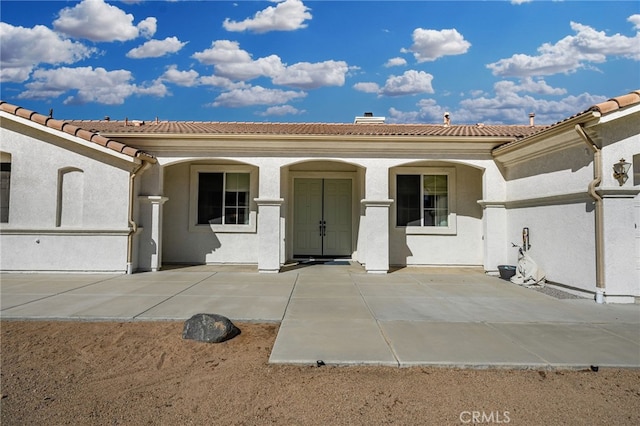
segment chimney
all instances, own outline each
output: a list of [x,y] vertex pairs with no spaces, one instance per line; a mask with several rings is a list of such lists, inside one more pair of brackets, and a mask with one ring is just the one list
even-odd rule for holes
[[529,126],[532,127],[534,126],[534,123],[535,113],[531,112],[530,114],[529,112]]
[[449,127],[451,124],[450,120],[450,116],[449,112],[445,112],[444,114],[443,123],[445,127]]
[[364,115],[355,117],[354,124],[384,124],[385,122],[385,117],[378,117],[374,116],[373,112],[364,112]]

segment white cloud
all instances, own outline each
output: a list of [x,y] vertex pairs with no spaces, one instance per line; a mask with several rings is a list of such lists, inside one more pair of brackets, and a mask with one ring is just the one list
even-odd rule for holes
[[298,115],[302,114],[306,112],[305,110],[300,110],[290,105],[281,105],[279,106],[275,106],[267,108],[264,112],[257,113],[257,115],[268,117],[266,116],[275,116],[294,115]]
[[169,92],[167,88],[164,84],[161,79],[158,79],[149,84],[145,84],[136,88],[135,93],[137,95],[142,95],[159,97],[163,97],[168,96]]
[[520,5],[522,4],[531,2],[533,0],[511,0],[511,4]]
[[632,23],[633,25],[634,23],[634,29],[639,30],[640,30],[640,14],[634,14],[627,19],[627,21]]
[[346,62],[331,60],[317,63],[300,62],[285,68],[280,72],[275,73],[272,79],[273,84],[306,89],[313,89],[325,86],[343,86],[345,81],[345,76],[349,68]]
[[187,42],[182,42],[176,37],[168,37],[163,40],[149,40],[139,47],[131,49],[126,55],[127,57],[136,59],[145,58],[152,58],[161,57],[167,54],[177,52],[185,46]]
[[63,38],[45,26],[39,25],[32,28],[17,27],[0,21],[0,82],[22,82],[28,79],[30,74],[34,67],[41,63],[52,64],[70,64],[91,56],[96,49],[88,48],[80,43]]
[[[599,32],[588,26],[577,23],[571,22],[571,27],[575,34],[565,37],[554,44],[546,43],[538,48],[539,55],[533,56],[522,54],[516,54],[512,56],[487,65],[494,75],[520,77],[549,75],[574,72],[590,63],[603,63],[611,56],[620,56],[640,61],[640,33],[636,33],[635,37],[629,37],[619,34],[608,36],[603,32]],[[637,29],[640,22],[640,15],[633,15],[627,20],[633,23]]]
[[58,17],[53,23],[54,29],[75,38],[82,38],[98,42],[115,41],[125,41],[134,39],[141,35],[148,37],[152,36],[156,30],[156,18],[150,17],[140,22],[137,26],[133,25],[134,17],[115,6],[107,4],[102,0],[85,0],[73,7],[68,7],[61,10]]
[[198,79],[199,75],[197,71],[193,70],[185,71],[180,71],[177,69],[177,65],[171,65],[160,78],[160,80],[172,83],[180,86],[187,87],[192,87],[198,85]]
[[449,110],[441,106],[437,105],[436,101],[432,99],[421,99],[416,105],[419,110],[404,112],[392,107],[389,110],[389,122],[396,123],[441,123],[445,112]]
[[196,53],[191,56],[205,65],[217,65],[225,63],[250,63],[252,60],[251,55],[246,51],[239,48],[239,42],[227,40],[219,40],[212,42],[211,48]]
[[398,57],[397,57],[389,59],[384,66],[386,67],[403,66],[407,64],[407,62],[404,58]]
[[157,19],[154,17],[148,17],[136,25],[139,31],[141,36],[147,38],[151,38],[155,33],[157,29]]
[[526,77],[520,81],[519,85],[511,81],[505,80],[497,82],[494,86],[495,91],[499,94],[513,92],[526,92],[541,95],[563,95],[567,93],[567,90],[562,88],[554,88],[550,86],[542,79],[534,81],[531,77]]
[[124,70],[107,71],[103,68],[82,67],[76,68],[63,67],[58,69],[48,70],[36,70],[33,74],[33,81],[25,85],[26,90],[17,97],[27,99],[45,99],[58,97],[68,92],[74,92],[64,100],[64,104],[81,104],[92,102],[110,105],[118,105],[124,103],[125,99],[133,94],[163,96],[167,93],[161,82],[157,81],[147,86],[139,87],[132,83],[133,77],[130,71]]
[[219,107],[240,107],[256,105],[272,105],[283,104],[298,98],[304,98],[307,94],[303,92],[287,91],[276,89],[267,89],[260,86],[255,86],[245,89],[235,89],[221,94],[213,101],[212,106]]
[[389,76],[384,86],[380,91],[379,95],[390,96],[397,96],[412,95],[420,93],[434,93],[431,83],[433,79],[433,76],[423,71],[409,70],[399,76],[393,75]]
[[216,76],[215,74],[210,76],[203,76],[198,79],[199,84],[210,86],[218,87],[222,88],[226,90],[237,89],[245,89],[250,87],[250,85],[246,83],[242,82],[235,82],[232,80],[225,77]]
[[[540,94],[539,87],[544,87],[547,83],[533,82],[526,80],[518,84],[508,81],[500,81],[495,84],[493,96],[486,94],[473,98],[468,98],[459,102],[457,106],[447,105],[439,105],[434,99],[422,99],[416,105],[418,110],[410,111],[401,111],[394,108],[390,109],[389,122],[411,122],[442,123],[442,118],[445,111],[449,112],[453,124],[472,124],[481,122],[487,124],[516,124],[527,125],[529,120],[529,112],[535,112],[537,124],[550,124],[560,121],[608,98],[587,93],[576,96],[571,95],[558,99],[537,98],[526,93]],[[560,91],[564,93],[564,89],[552,89],[556,93]]]
[[536,122],[550,124],[564,119],[597,103],[604,101],[606,97],[584,93],[577,96],[568,96],[559,100],[540,99],[529,95],[521,95],[516,92],[500,91],[496,90],[496,95],[492,98],[483,97],[463,100],[459,104],[461,108],[458,114],[461,120],[472,123],[480,121],[498,123],[507,123],[526,124],[528,120],[528,114],[533,111],[536,115]]
[[433,61],[441,57],[451,55],[457,55],[466,53],[471,45],[456,29],[435,30],[418,28],[414,30],[412,37],[414,44],[408,49],[401,49],[403,53],[411,52],[419,63],[429,61]]
[[307,27],[306,20],[312,19],[312,15],[309,12],[309,8],[305,6],[301,0],[274,0],[278,3],[275,7],[270,6],[263,10],[256,13],[253,18],[248,18],[239,22],[233,21],[228,18],[223,22],[223,27],[228,31],[242,32],[247,30],[258,33],[265,33],[271,31],[291,31]]
[[250,80],[261,76],[274,77],[283,72],[285,67],[282,63],[281,59],[276,55],[272,55],[262,58],[258,58],[257,60],[248,62],[224,63],[217,64],[215,67],[216,74],[234,80]]
[[353,88],[356,90],[367,93],[378,93],[380,89],[379,85],[377,83],[371,82],[361,82],[354,84]]
[[301,62],[288,66],[282,62],[281,58],[276,55],[272,55],[254,60],[249,52],[241,49],[238,42],[226,40],[217,40],[212,43],[212,47],[191,56],[206,65],[213,65],[217,76],[233,80],[246,81],[260,77],[267,77],[271,79],[273,84],[298,88],[311,89],[326,86],[343,86],[349,67],[346,62],[332,60],[315,63]]

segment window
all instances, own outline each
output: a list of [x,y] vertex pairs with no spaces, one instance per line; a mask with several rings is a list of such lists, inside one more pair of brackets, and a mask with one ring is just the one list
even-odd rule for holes
[[250,177],[249,173],[214,173],[200,172],[198,182],[198,207],[197,224],[226,224],[236,225],[249,223],[249,191]]
[[407,168],[399,169],[395,177],[395,189],[396,213],[395,221],[397,227],[406,227],[407,233],[431,233],[446,234],[455,233],[455,206],[453,194],[455,186],[455,168]]
[[10,191],[11,169],[11,154],[0,152],[1,159],[0,166],[0,223],[8,223],[9,219],[9,205]]
[[252,211],[251,194],[257,192],[256,183],[253,171],[250,167],[236,166],[191,165],[190,231],[202,231],[213,230],[217,232],[245,232],[255,230],[255,211]]

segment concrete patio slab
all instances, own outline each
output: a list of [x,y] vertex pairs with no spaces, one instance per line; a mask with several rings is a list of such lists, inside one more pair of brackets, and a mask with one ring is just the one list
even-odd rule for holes
[[4,320],[45,320],[54,319],[138,321],[185,320],[197,313],[219,313],[235,321],[281,322],[270,362],[281,363],[314,364],[319,358],[328,364],[429,365],[482,368],[583,368],[590,365],[640,368],[640,305],[600,305],[586,299],[560,299],[489,276],[474,268],[403,268],[386,275],[367,275],[359,264],[340,260],[324,265],[313,262],[288,266],[288,271],[278,274],[261,274],[246,266],[200,266],[129,275],[97,274],[0,274],[0,317]]
[[58,319],[67,318],[72,318],[75,314],[101,305],[107,302],[115,296],[109,295],[83,295],[57,294],[15,307],[2,310],[2,318]]
[[406,297],[400,297],[391,299],[384,297],[366,297],[365,300],[375,318],[381,321],[391,321],[395,320],[418,321],[455,322],[472,322],[470,316],[456,303],[452,303],[448,299],[444,298]]
[[177,295],[135,317],[139,320],[185,320],[198,313],[216,313],[227,317],[232,320],[239,321],[264,322],[281,322],[288,302],[288,297],[274,297],[262,296],[250,297],[214,296],[204,297],[200,295]]
[[382,365],[397,366],[398,362],[381,333],[375,321],[371,319],[351,319],[347,321],[322,319],[284,320],[280,327],[269,361],[271,363],[300,364],[315,364],[317,360],[323,360],[326,364],[345,365]]
[[589,324],[551,324],[545,323],[523,324],[496,323],[490,325],[523,348],[545,360],[550,365],[554,367],[570,367],[611,366],[640,368],[640,344],[609,332],[605,332],[599,327]]
[[332,297],[311,297],[309,298],[292,298],[290,303],[287,309],[285,318],[291,320],[320,320],[324,319],[335,320],[339,319],[343,320],[372,319],[371,314],[361,297],[347,297],[339,299]]
[[209,296],[213,294],[220,296],[253,297],[258,296],[289,297],[293,289],[293,283],[284,282],[262,283],[255,282],[253,283],[229,283],[226,281],[214,282],[206,280],[193,285],[181,292],[181,295],[192,295]]
[[296,285],[292,295],[293,298],[333,298],[360,297],[360,293],[354,284],[350,282],[345,283],[341,282],[333,282],[319,285],[319,283],[299,282]]
[[548,365],[545,360],[484,324],[478,323],[456,323],[409,321],[380,321],[380,325],[394,353],[398,359],[400,366],[427,365],[446,367],[463,367],[486,368],[493,367],[526,368],[538,368]]

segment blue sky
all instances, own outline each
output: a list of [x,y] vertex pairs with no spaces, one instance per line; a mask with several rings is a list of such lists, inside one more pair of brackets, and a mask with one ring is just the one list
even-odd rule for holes
[[396,123],[441,123],[444,111],[450,112],[453,124],[528,124],[528,114],[535,111],[537,124],[557,122],[606,99],[640,89],[640,1],[317,1],[295,0],[267,1],[20,1],[2,0],[0,31],[1,99],[45,114],[52,108],[57,119],[113,119],[227,121],[348,122],[367,111]]

